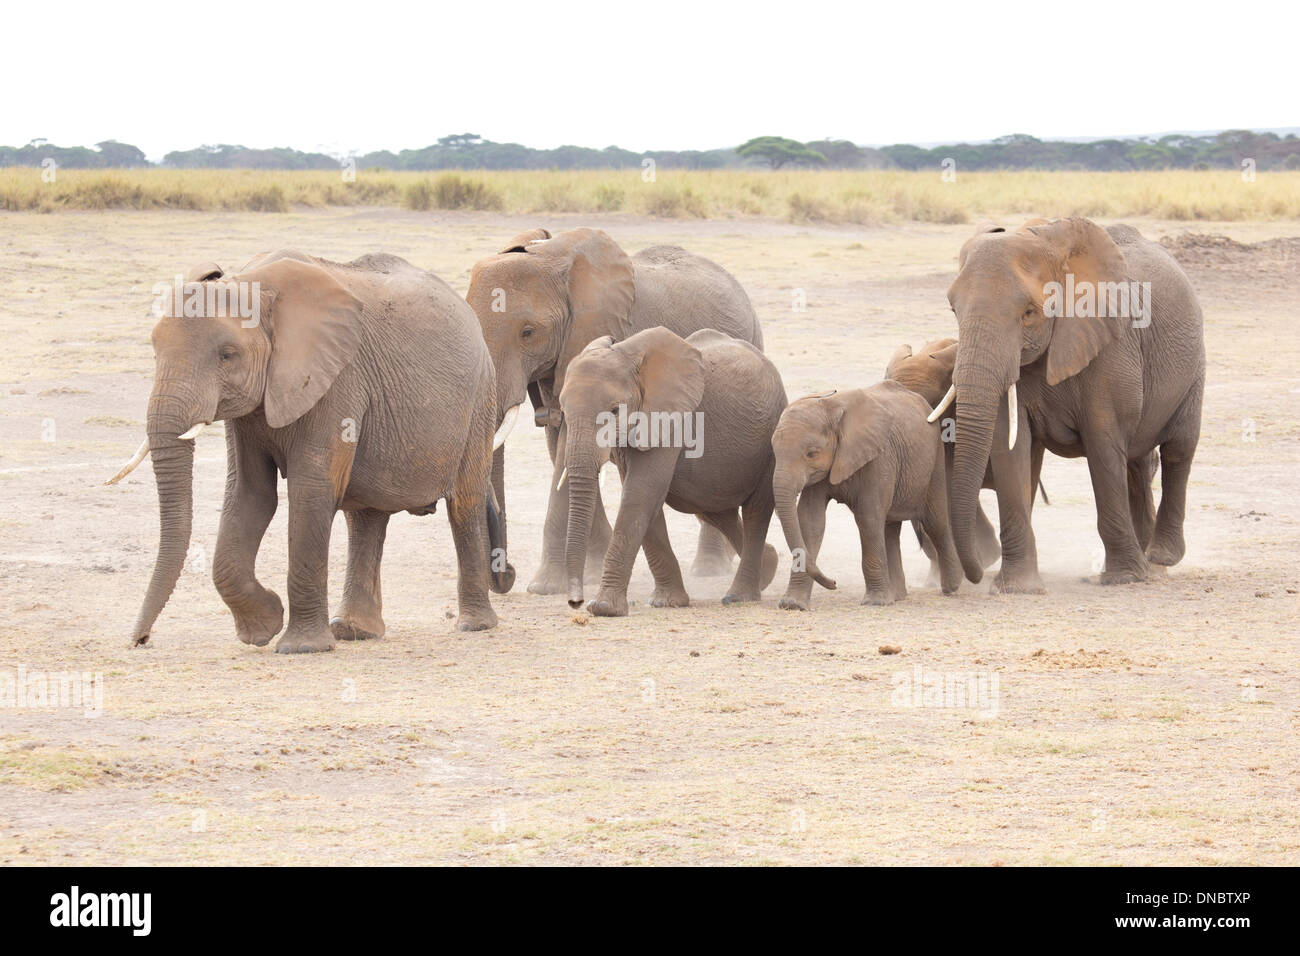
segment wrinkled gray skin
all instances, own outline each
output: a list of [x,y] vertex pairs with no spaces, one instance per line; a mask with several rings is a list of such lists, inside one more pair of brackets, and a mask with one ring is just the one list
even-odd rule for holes
[[[947,294],[960,330],[954,377],[958,412],[950,504],[954,539],[968,579],[979,582],[982,568],[974,534],[977,498],[992,450],[1007,447],[1006,394],[1014,382],[1018,392],[1019,438],[1008,465],[1017,474],[1015,501],[1000,502],[1003,561],[992,589],[1004,592],[1042,592],[1031,515],[1031,446],[1036,442],[1062,457],[1087,457],[1097,509],[1097,528],[1105,548],[1104,585],[1146,580],[1150,567],[1176,564],[1186,551],[1183,532],[1188,476],[1199,436],[1205,369],[1202,313],[1186,275],[1166,251],[1125,224],[1102,229],[1084,218],[1052,221],[1034,220],[1012,233],[989,223],[962,247],[959,272]],[[1152,310],[1149,326],[1135,328],[1132,316],[1097,318],[1044,315],[1046,283],[1064,283],[1068,274],[1080,283],[1150,282]],[[1156,449],[1162,478],[1162,501],[1157,514],[1150,489]]]
[[[598,616],[624,616],[628,613],[627,588],[638,548],[643,547],[656,584],[649,603],[655,607],[686,607],[690,602],[668,536],[662,506],[696,515],[723,534],[740,556],[740,563],[723,604],[758,600],[776,572],[777,555],[765,539],[773,508],[771,436],[787,400],[777,368],[756,347],[707,328],[684,339],[660,326],[615,343],[608,336],[597,340],[572,361],[559,399],[568,431],[565,457],[569,523],[566,555],[569,605],[579,608],[583,601],[583,570],[600,466],[614,460],[623,479],[620,507],[602,570],[600,590],[588,608]],[[602,416],[622,405],[627,411],[694,416],[690,457],[682,442],[667,445],[631,436],[622,446],[600,431]]]
[[[288,475],[289,623],[275,650],[286,653],[330,650],[337,640],[382,636],[380,561],[389,514],[402,511],[428,515],[445,498],[459,562],[459,629],[479,630],[497,623],[488,598],[489,559],[486,516],[492,436],[496,421],[493,367],[472,311],[443,281],[392,255],[369,255],[343,265],[285,250],[258,256],[237,275],[223,275],[218,266],[200,266],[187,277],[208,287],[255,281],[261,284],[261,313],[254,327],[245,328],[239,317],[178,318],[175,303],[153,330],[156,376],[148,407],[147,426],[162,519],[156,566],[132,635],[134,644],[144,644],[179,577],[191,532],[194,441],[177,439],[196,423],[224,420],[228,461],[226,491],[212,566],[213,581],[234,617],[238,637],[247,644],[266,645],[284,623],[281,599],[255,579],[258,545],[277,507],[277,475]],[[337,510],[345,513],[350,537],[342,604],[332,621],[327,612],[327,566],[331,525]]]
[[[536,229],[513,238],[500,253],[475,264],[467,297],[478,317],[496,368],[498,415],[531,398],[537,424],[547,427],[547,442],[554,465],[544,530],[542,563],[527,589],[534,594],[563,593],[567,586],[565,553],[568,524],[568,494],[555,490],[566,456],[566,434],[558,399],[569,362],[593,340],[608,335],[618,342],[644,329],[662,326],[683,337],[707,327],[763,348],[761,329],[745,291],[731,275],[709,260],[673,246],[653,246],[631,256],[601,230],[577,229],[552,236],[546,229]],[[702,574],[724,574],[731,568],[724,537],[705,525],[693,571]],[[611,530],[597,496],[585,573],[590,579],[599,574]],[[504,449],[497,449],[493,463],[493,483],[498,502],[504,510]]]
[[[936,408],[950,390],[958,340],[949,338],[928,342],[914,353],[910,345],[901,346],[891,358],[884,377],[897,381],[919,395]],[[1002,555],[998,535],[981,506],[977,502],[976,513],[975,544],[982,567],[988,568]],[[981,488],[994,490],[1009,498],[1019,492],[1013,487],[1014,469],[1003,469],[1004,481],[999,485],[995,471],[995,461],[999,466],[1009,460],[1004,448],[991,455]],[[954,449],[956,411],[954,403],[945,410],[938,422],[943,443],[951,494],[951,474]],[[937,586],[941,578],[937,552],[918,522],[914,521],[913,527],[921,547],[931,562],[927,586]],[[1031,480],[1041,488],[1039,476],[1043,457],[1043,446],[1036,442],[1031,450]],[[1004,406],[1000,413],[1005,416],[1006,410]]]
[[792,572],[787,590],[780,602],[781,609],[809,610],[813,581],[831,589],[837,586],[815,564],[825,531],[825,514],[829,500],[845,503],[852,511],[860,533],[863,575],[866,589],[863,605],[886,605],[907,596],[899,542],[902,521],[919,519],[927,535],[938,545],[943,594],[953,594],[960,585],[961,570],[949,530],[945,464],[939,425],[926,422],[931,409],[923,398],[896,382],[887,380],[869,388],[801,398],[785,410],[771,440],[776,458],[773,480],[775,506],[792,554]]

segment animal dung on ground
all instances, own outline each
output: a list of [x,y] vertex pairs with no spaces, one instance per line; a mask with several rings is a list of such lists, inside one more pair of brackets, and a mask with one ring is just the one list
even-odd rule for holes
[[902,646],[891,644],[885,644],[879,646],[878,650],[881,655],[894,655],[902,653]]

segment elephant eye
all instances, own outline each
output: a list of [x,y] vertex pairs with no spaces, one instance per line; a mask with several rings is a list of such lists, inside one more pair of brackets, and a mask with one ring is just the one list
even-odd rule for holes
[[232,346],[225,346],[220,351],[220,357],[222,361],[230,361],[237,357],[238,353],[238,350]]
[[524,327],[521,333],[522,338],[527,339],[533,335],[534,331],[533,327]]

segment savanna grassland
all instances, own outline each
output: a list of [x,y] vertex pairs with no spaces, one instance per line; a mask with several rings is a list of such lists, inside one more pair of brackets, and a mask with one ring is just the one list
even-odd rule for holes
[[651,183],[643,180],[643,171],[495,171],[427,173],[356,170],[348,182],[340,172],[165,169],[131,170],[58,170],[52,182],[44,182],[38,168],[0,168],[0,210],[46,212],[107,209],[284,212],[296,207],[389,206],[417,210],[472,210],[507,214],[620,213],[670,219],[761,218],[870,226],[912,221],[956,224],[995,214],[1072,215],[1099,217],[1142,217],[1181,221],[1271,221],[1300,219],[1300,171],[1259,173],[1255,181],[1244,184],[1241,173],[1223,170],[1123,172],[963,172],[957,169],[955,181],[944,181],[939,171],[711,171],[657,170]]
[[[1300,177],[1262,173],[1254,184],[1227,173],[964,175],[793,173],[608,174],[464,174],[500,206],[446,210],[409,193],[439,176],[359,173],[353,185],[332,174],[64,173],[42,185],[35,169],[0,174],[0,470],[0,673],[101,673],[103,707],[0,707],[0,863],[703,863],[1300,864],[1300,680],[1296,674],[1300,531],[1300,349],[1293,330],[1300,307]],[[287,245],[339,260],[382,249],[436,272],[463,293],[472,264],[527,227],[601,226],[629,249],[676,242],[722,263],[749,290],[789,395],[878,381],[893,349],[955,332],[944,294],[971,221],[1072,213],[1125,220],[1176,249],[1205,307],[1209,369],[1201,446],[1191,476],[1185,561],[1147,584],[1105,589],[1095,583],[1100,546],[1085,463],[1048,457],[1042,474],[1052,502],[1034,511],[1046,596],[993,596],[968,582],[951,598],[926,585],[925,557],[904,534],[908,599],[886,608],[863,608],[857,531],[846,509],[832,508],[820,563],[840,589],[815,592],[810,613],[778,611],[789,559],[777,525],[768,533],[783,562],[761,605],[721,607],[726,579],[687,577],[692,608],[649,609],[650,575],[638,562],[627,619],[593,619],[523,590],[538,562],[549,464],[540,430],[520,425],[506,445],[515,592],[493,599],[502,623],[491,633],[455,633],[455,556],[444,515],[392,519],[382,568],[387,636],[322,655],[287,657],[240,644],[207,572],[226,474],[220,426],[198,439],[192,558],[146,649],[125,646],[152,565],[158,529],[154,479],[146,466],[115,488],[101,486],[139,442],[152,374],[150,287],[201,260],[236,268],[259,251]],[[975,708],[898,693],[929,675],[997,677],[997,696]],[[261,548],[259,578],[284,595],[287,507],[280,507]],[[695,519],[670,513],[669,532],[684,567],[694,553]],[[338,598],[347,547],[341,517],[332,540],[331,584]],[[247,195],[270,190],[279,214],[249,211]],[[605,481],[611,515],[618,481]]]

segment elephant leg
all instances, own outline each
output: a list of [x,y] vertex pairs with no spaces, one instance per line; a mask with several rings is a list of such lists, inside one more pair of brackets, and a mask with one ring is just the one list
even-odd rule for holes
[[[939,587],[941,580],[938,554],[931,538],[924,530],[921,521],[913,520],[912,525],[918,544],[922,551],[929,560],[929,567],[926,582],[926,587]],[[980,517],[987,523],[987,517],[983,515],[982,509],[977,509],[977,534]]]
[[975,533],[976,545],[983,567],[988,568],[1002,556],[1002,550],[998,534],[982,507],[976,506]]
[[[508,536],[508,524],[504,488],[504,445],[494,450],[491,472],[491,483],[497,500],[500,540],[499,545],[503,559],[509,555]],[[493,557],[492,572],[489,578],[490,589],[497,593],[507,593],[512,589],[516,576],[516,568],[506,559],[503,566],[496,564],[498,557],[494,552]]]
[[[825,494],[813,489],[805,489],[799,498],[796,514],[804,540],[807,566],[816,566],[817,558],[824,535],[828,499]],[[812,577],[804,571],[798,570],[796,563],[792,561],[790,579],[785,593],[777,605],[782,609],[807,610],[811,607]]]
[[261,541],[277,507],[277,473],[273,460],[248,448],[235,452],[237,440],[231,427],[227,432],[228,449],[231,453],[224,501],[212,566],[213,581],[222,598],[233,614],[239,639],[248,645],[265,646],[283,626],[284,610],[280,598],[255,579],[255,563]]
[[1184,526],[1187,487],[1192,463],[1199,439],[1202,397],[1198,387],[1179,413],[1177,425],[1182,432],[1160,446],[1159,457],[1162,492],[1153,535],[1147,554],[1149,560],[1155,565],[1170,566],[1178,563],[1185,553]]
[[1145,551],[1150,543],[1155,521],[1155,508],[1152,487],[1152,474],[1149,467],[1149,457],[1127,462],[1127,475],[1128,497],[1130,515],[1139,548]]
[[[567,574],[565,566],[565,551],[568,529],[568,504],[569,496],[567,487],[557,487],[563,474],[566,451],[566,433],[564,429],[553,429],[547,426],[548,443],[553,455],[553,468],[544,527],[541,565],[526,589],[530,594],[563,594],[567,589]],[[594,581],[599,576],[612,531],[605,512],[598,483],[591,527],[587,539],[588,549],[584,577]],[[552,431],[557,433],[554,446],[550,447]]]
[[382,617],[380,570],[387,525],[390,517],[388,513],[372,509],[345,512],[348,534],[348,560],[342,600],[337,613],[330,621],[331,630],[337,640],[361,640],[382,638],[386,630]]
[[671,545],[662,506],[656,511],[647,528],[643,541],[643,548],[656,586],[648,602],[653,607],[686,607],[691,603],[682,578],[681,569]]
[[890,577],[888,548],[886,534],[886,523],[882,515],[869,506],[861,506],[855,512],[855,518],[859,531],[861,547],[861,565],[866,591],[862,604],[880,606],[887,605],[894,600]]
[[1097,528],[1105,549],[1105,563],[1099,582],[1108,585],[1144,581],[1147,577],[1147,563],[1137,538],[1129,506],[1128,485],[1128,458],[1123,448],[1102,434],[1090,433],[1083,438],[1088,449],[1088,463],[1097,512]]
[[334,650],[336,640],[329,626],[328,603],[328,560],[331,529],[337,506],[335,487],[324,468],[316,469],[307,461],[292,461],[288,469],[289,518],[288,523],[288,590],[290,606],[289,625],[276,646],[276,653],[296,653]]
[[457,555],[458,567],[457,597],[458,601],[457,630],[462,631],[479,631],[494,627],[499,620],[490,603],[488,552],[483,516],[486,509],[484,476],[471,473],[472,469],[463,471],[452,494],[447,500],[447,512]]
[[701,518],[696,554],[691,569],[692,574],[699,576],[722,576],[731,572],[732,558],[738,552],[727,538],[715,528]]
[[902,564],[900,542],[901,522],[896,521],[885,523],[885,539],[891,600],[896,601],[906,598],[907,592]]
[[679,450],[674,448],[661,448],[635,454],[628,465],[620,506],[603,564],[598,595],[587,605],[592,614],[599,616],[625,616],[627,612],[627,588],[637,554],[656,513],[662,521],[663,506],[671,483]]
[[993,447],[990,458],[999,507],[1000,527],[1001,568],[990,587],[990,593],[1047,593],[1039,575],[1035,538],[1032,526],[1032,502],[1035,486],[1031,483],[1032,451],[1027,413],[1024,405],[1019,405],[1018,412],[1020,417],[1018,429],[1019,438],[1014,449],[1007,449],[1007,418],[1002,413],[994,430]]
[[767,527],[770,522],[773,506],[769,492],[765,501],[753,499],[742,507],[740,516],[733,510],[715,513],[706,517],[710,524],[721,533],[740,556],[740,562],[729,588],[722,600],[723,604],[759,601],[763,590],[775,575],[776,563],[776,550],[765,541]]

